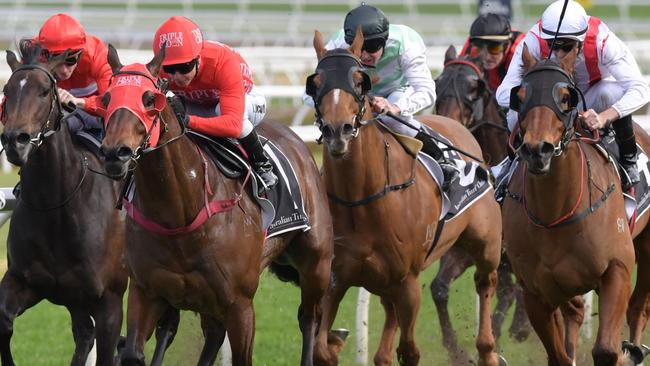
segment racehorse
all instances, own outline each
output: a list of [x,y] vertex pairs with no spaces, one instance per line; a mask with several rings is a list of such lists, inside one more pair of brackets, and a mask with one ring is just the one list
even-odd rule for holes
[[[268,266],[300,285],[302,292],[298,318],[303,337],[301,365],[311,365],[315,336],[321,316],[320,301],[329,283],[332,251],[332,223],[320,174],[309,151],[297,135],[282,125],[267,121],[258,126],[260,133],[282,149],[295,170],[303,191],[303,203],[312,229],[305,231],[292,231],[266,240],[259,208],[245,182],[228,178],[213,164],[207,161],[204,153],[189,137],[159,88],[157,79],[164,56],[164,49],[147,64],[122,65],[115,49],[109,46],[109,61],[114,73],[112,85],[104,96],[103,102],[107,109],[106,135],[101,149],[107,174],[118,179],[124,177],[131,168],[137,191],[132,203],[148,224],[132,219],[127,220],[127,234],[126,259],[131,269],[127,318],[127,340],[121,357],[123,364],[140,364],[144,363],[143,346],[152,333],[155,324],[169,307],[200,312],[207,346],[211,343],[220,346],[227,331],[231,346],[234,365],[251,365],[255,321],[252,300],[258,285],[260,272]],[[212,364],[216,355],[204,349],[198,364]],[[195,217],[200,218],[209,204],[214,213],[205,220],[193,221]]]
[[[479,59],[471,59],[467,57],[458,58],[454,46],[450,46],[446,51],[443,70],[436,80],[436,108],[437,114],[459,121],[471,131],[478,142],[488,165],[495,165],[507,156],[506,152],[508,135],[505,125],[505,115],[500,113],[493,93],[486,85],[484,78],[485,74]],[[436,306],[442,330],[443,344],[453,356],[465,351],[458,346],[457,337],[449,318],[448,305],[450,284],[464,273],[472,264],[471,257],[459,247],[453,247],[441,258],[438,273],[431,284],[431,295]],[[515,310],[509,333],[511,337],[520,342],[527,338],[531,330],[524,308],[521,288],[512,281],[512,273],[507,257],[503,253],[498,270],[497,303],[492,318],[492,328],[496,338],[499,339],[505,314],[516,299]]]
[[[522,283],[528,317],[548,353],[548,365],[575,365],[578,330],[584,317],[583,293],[595,288],[599,295],[599,330],[592,353],[595,365],[635,365],[643,360],[643,353],[638,346],[624,345],[626,352],[621,351],[620,331],[630,296],[630,279],[635,259],[633,237],[639,251],[639,265],[637,308],[644,311],[650,280],[647,267],[649,241],[646,227],[648,215],[637,221],[632,232],[627,222],[620,182],[616,169],[605,155],[593,148],[596,139],[581,131],[577,109],[580,97],[572,78],[578,47],[559,62],[552,60],[536,61],[525,47],[522,55],[525,72],[521,86],[512,90],[510,107],[519,111],[519,122],[513,133],[519,133],[523,138],[517,153],[522,160],[513,175],[503,209],[505,247],[515,272]],[[635,133],[638,141],[645,151],[650,147],[650,137],[637,126]],[[646,326],[643,319],[636,329]],[[638,314],[629,313],[631,318],[638,318]],[[631,338],[640,343],[640,336]],[[638,319],[627,320],[639,323]]]
[[3,365],[14,365],[10,347],[14,318],[44,299],[67,308],[71,315],[75,349],[71,365],[83,365],[96,337],[98,365],[113,365],[122,319],[122,299],[127,283],[127,272],[123,258],[123,249],[125,244],[124,221],[114,207],[118,194],[116,184],[106,177],[91,173],[90,168],[100,166],[100,161],[92,152],[73,141],[71,133],[63,120],[57,92],[57,83],[51,71],[68,57],[65,53],[45,63],[39,62],[41,48],[21,42],[21,63],[13,52],[8,51],[6,60],[13,72],[4,88],[5,100],[2,109],[2,119],[5,125],[0,139],[10,162],[21,167],[21,190],[12,216],[8,237],[8,268],[0,284],[0,353]]
[[[435,240],[442,203],[441,191],[426,171],[402,146],[398,140],[374,119],[366,94],[370,88],[370,77],[363,72],[359,58],[364,39],[359,29],[350,49],[325,50],[321,33],[315,32],[314,45],[319,62],[318,72],[307,79],[307,92],[314,98],[318,125],[323,135],[324,146],[322,170],[334,224],[335,242],[331,284],[323,303],[323,317],[314,357],[318,364],[335,365],[342,340],[334,333],[328,334],[342,298],[350,286],[361,286],[380,297],[386,317],[379,348],[374,358],[375,365],[390,365],[393,360],[393,342],[398,326],[401,330],[397,356],[401,365],[416,365],[421,357],[414,338],[414,329],[421,297],[421,289],[418,280],[419,273],[449,249],[456,240],[467,249],[477,265],[475,279],[476,289],[480,297],[480,319],[476,343],[481,365],[498,365],[500,360],[494,349],[495,343],[490,324],[491,302],[496,286],[496,269],[500,259],[501,232],[498,206],[492,197],[485,195],[459,217],[446,224],[439,237]],[[469,132],[461,125],[444,117],[430,116],[421,119],[466,151],[480,157],[480,148]],[[328,345],[328,335],[332,344]]]

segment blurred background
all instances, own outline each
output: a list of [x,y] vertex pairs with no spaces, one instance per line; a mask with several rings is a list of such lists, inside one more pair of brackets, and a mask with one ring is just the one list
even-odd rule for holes
[[[321,148],[312,143],[317,136],[313,128],[313,111],[301,105],[305,77],[316,68],[316,56],[311,46],[314,30],[319,29],[327,39],[341,27],[347,11],[359,5],[360,1],[340,0],[0,0],[0,47],[14,50],[17,39],[35,36],[43,22],[54,13],[65,12],[77,18],[87,31],[118,47],[123,63],[150,61],[152,56],[151,43],[156,28],[171,15],[184,15],[195,21],[204,32],[204,38],[224,42],[238,49],[253,69],[256,81],[269,100],[268,116],[296,126],[305,140],[310,143],[318,162]],[[443,64],[444,53],[449,45],[461,46],[465,40],[471,23],[479,13],[492,12],[509,14],[514,27],[525,32],[535,23],[551,0],[401,0],[376,0],[367,2],[382,9],[392,23],[409,25],[422,35],[428,48],[428,62],[435,78]],[[299,292],[295,287],[280,282],[270,274],[264,273],[255,300],[257,330],[254,355],[254,365],[297,365],[300,355],[300,335],[296,320]],[[18,365],[60,365],[69,363],[73,348],[69,317],[65,309],[43,302],[16,320],[12,346]],[[603,19],[613,31],[629,45],[645,75],[650,81],[650,0],[582,0],[588,13]],[[439,326],[428,287],[437,269],[436,263],[421,275],[423,293],[417,335],[424,365],[447,365],[448,361],[440,337]],[[472,355],[476,330],[475,295],[471,269],[451,286],[450,312],[461,343]],[[165,363],[171,365],[190,365],[196,362],[203,341],[195,314],[185,312],[183,316],[179,335],[169,350]],[[510,311],[498,349],[514,366],[546,364],[544,348],[534,334],[521,344],[508,338],[507,331],[512,315]],[[378,299],[372,297],[368,324],[370,361],[376,348],[383,321],[383,314]],[[341,306],[335,327],[354,328],[357,291],[352,289]],[[591,364],[591,330],[597,326],[596,321],[585,332],[577,364]],[[0,186],[12,187],[17,180],[17,171],[5,163],[0,179]],[[6,224],[0,230],[0,274],[6,270]],[[341,365],[357,364],[356,348],[352,341],[343,351]],[[0,62],[0,85],[4,85],[11,72],[5,62]],[[638,112],[634,119],[648,125],[647,107]],[[598,312],[596,304],[593,314]]]

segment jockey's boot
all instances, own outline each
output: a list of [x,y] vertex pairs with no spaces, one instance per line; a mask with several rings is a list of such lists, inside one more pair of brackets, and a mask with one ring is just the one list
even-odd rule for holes
[[277,176],[272,171],[273,167],[265,153],[263,147],[255,130],[253,129],[251,133],[239,140],[247,155],[255,173],[259,175],[263,181],[264,187],[259,191],[262,192],[274,186],[278,180]]
[[439,164],[442,170],[444,179],[442,186],[443,191],[447,191],[451,182],[459,175],[455,165],[445,157],[442,150],[432,138],[422,131],[419,131],[414,137],[423,143],[422,151],[436,160]]
[[617,145],[618,145],[620,154],[619,162],[625,172],[627,177],[622,177],[622,182],[623,190],[626,191],[635,186],[640,180],[637,164],[637,147],[633,127],[632,117],[629,115],[611,123],[615,132]]

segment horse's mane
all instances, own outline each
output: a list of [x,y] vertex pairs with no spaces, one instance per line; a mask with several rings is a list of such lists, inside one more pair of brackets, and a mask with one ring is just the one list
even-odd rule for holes
[[32,65],[39,64],[41,60],[42,51],[42,47],[39,43],[35,43],[30,39],[20,39],[18,46],[21,60],[24,65]]

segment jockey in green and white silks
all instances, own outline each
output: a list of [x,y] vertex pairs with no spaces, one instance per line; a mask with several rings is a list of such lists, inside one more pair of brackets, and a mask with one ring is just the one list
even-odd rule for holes
[[[436,97],[435,84],[426,60],[426,48],[422,37],[413,29],[405,25],[389,24],[388,20],[380,9],[362,3],[362,5],[350,11],[345,18],[344,25],[324,47],[329,50],[339,48],[348,48],[353,41],[358,27],[362,28],[364,40],[360,59],[373,83],[371,93],[373,97],[370,103],[375,113],[390,112],[408,122],[413,128],[386,116],[381,116],[381,121],[393,132],[416,138],[423,142],[423,151],[438,161],[443,170],[446,186],[457,174],[454,165],[449,163],[436,143],[421,130],[421,124],[413,118],[414,114],[434,104]],[[313,99],[305,94],[304,100],[306,104],[313,106]]]

